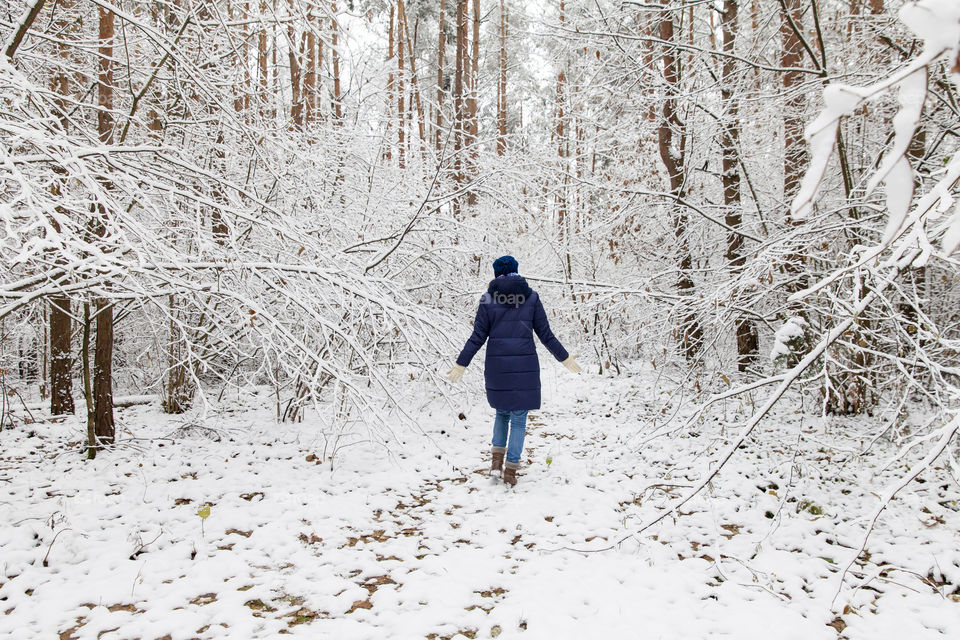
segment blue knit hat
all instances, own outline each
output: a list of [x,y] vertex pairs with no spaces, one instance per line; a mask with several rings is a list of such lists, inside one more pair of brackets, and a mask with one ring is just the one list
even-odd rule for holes
[[508,274],[518,272],[518,262],[513,256],[506,255],[499,258],[493,262],[494,275],[497,277]]

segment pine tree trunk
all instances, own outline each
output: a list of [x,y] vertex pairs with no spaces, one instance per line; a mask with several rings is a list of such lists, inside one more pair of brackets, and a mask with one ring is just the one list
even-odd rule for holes
[[303,115],[304,108],[303,99],[302,71],[301,64],[303,57],[303,46],[297,44],[297,36],[292,19],[295,9],[294,0],[289,0],[291,15],[291,20],[288,26],[288,54],[291,91],[291,119],[295,127],[302,128],[304,122]]
[[[663,44],[663,68],[667,94],[663,102],[662,115],[658,130],[659,154],[669,177],[670,192],[676,200],[683,199],[685,184],[684,166],[685,156],[685,131],[677,110],[677,97],[680,91],[680,73],[677,49],[674,45],[675,39],[673,16],[670,11],[664,10],[660,18],[660,39]],[[686,241],[687,217],[681,204],[674,202],[674,232],[679,252],[679,275],[677,283],[678,291],[682,298],[689,298],[693,295],[694,284],[691,278],[692,258]],[[693,310],[685,311],[676,332],[683,354],[691,360],[696,357],[702,341],[702,331]],[[674,150],[674,135],[681,139]],[[666,9],[668,0],[662,0]]]
[[331,7],[332,18],[331,16],[331,59],[333,79],[333,85],[334,101],[333,106],[334,116],[337,123],[341,125],[343,116],[342,107],[341,78],[340,69],[339,42],[339,25],[336,15],[337,11],[336,4],[332,2]]
[[98,446],[113,443],[115,438],[115,427],[113,409],[112,360],[114,341],[113,307],[109,301],[99,298],[96,307],[96,341],[93,372],[94,420],[95,433]]
[[497,142],[497,153],[501,156],[505,154],[506,150],[507,122],[506,92],[507,70],[507,51],[506,47],[507,27],[507,14],[504,0],[500,0],[500,46],[497,103],[497,127],[498,131]]
[[[644,40],[642,48],[641,60],[645,69],[652,69],[655,63],[657,47],[654,41],[659,38],[659,19],[656,13],[649,11],[645,11],[639,14],[639,31]],[[652,123],[657,120],[656,100],[648,99],[648,105],[644,114],[647,120]],[[640,143],[642,147],[646,145],[646,141],[641,138]]]
[[404,39],[402,33],[402,23],[403,5],[402,0],[397,0],[397,25],[396,32],[397,54],[397,117],[398,139],[398,165],[402,170],[405,166],[406,121],[405,100],[406,96],[405,83]]
[[89,301],[85,300],[83,306],[84,312],[81,345],[82,378],[86,412],[87,436],[87,450],[89,459],[95,458],[99,446],[97,442],[95,427],[93,389],[90,362],[90,328],[91,322]]
[[[71,344],[72,327],[70,298],[66,296],[57,296],[50,300],[49,320],[50,352],[50,394],[52,415],[73,414],[75,410],[73,395]],[[70,67],[71,52],[67,42],[75,38],[78,28],[71,17],[74,6],[73,0],[61,0],[58,12],[61,17],[56,21],[56,28],[61,40],[57,45],[58,54],[66,68]],[[52,88],[57,95],[55,101],[62,130],[66,134],[69,126],[67,97],[73,95],[69,72],[59,72],[53,77]],[[53,196],[59,196],[61,192],[61,182],[57,181],[52,184]],[[50,218],[51,227],[59,233],[61,229],[56,219]]]
[[[266,27],[264,25],[258,33],[258,47],[257,52],[259,92],[258,101],[260,114],[262,118],[267,114],[268,94],[268,72],[267,37]],[[266,0],[261,0],[260,12],[262,16],[267,14],[267,7]]]
[[314,99],[315,119],[319,121],[323,119],[325,106],[325,102],[321,98],[323,95],[323,76],[322,71],[324,67],[324,51],[323,22],[321,21],[317,24],[320,31],[320,36],[316,38],[317,53],[316,54],[316,66],[318,70],[315,83],[316,87],[316,91]]
[[[96,305],[96,345],[93,376],[94,424],[96,446],[113,443],[115,436],[115,427],[113,411],[112,360],[114,341],[113,306],[108,300],[98,299]],[[98,131],[101,142],[106,145],[112,144],[114,135],[113,106],[113,59],[114,13],[99,7],[98,113]],[[101,219],[97,225],[98,236],[106,236],[106,211],[101,204],[96,206]]]
[[314,121],[316,116],[316,103],[317,88],[316,84],[317,74],[316,38],[313,29],[312,23],[308,23],[308,29],[306,36],[307,66],[304,81],[305,105],[304,124],[308,125]]
[[[557,75],[555,111],[556,117],[555,132],[559,163],[563,163],[566,156],[566,132],[565,121],[566,75],[561,61],[561,67]],[[565,238],[566,214],[566,178],[564,178],[564,184],[559,190],[557,197],[557,223],[561,241]],[[561,0],[559,7],[559,20],[562,28],[565,22],[565,2]],[[566,171],[562,170],[561,173],[566,177]]]
[[[477,93],[479,81],[479,52],[480,30],[480,7],[479,0],[472,0],[473,15],[472,20],[472,49],[467,58],[465,67],[468,96],[466,108],[467,112],[466,133],[466,146],[469,151],[466,160],[468,177],[473,178],[476,174],[476,167],[478,151],[478,138],[479,126]],[[467,201],[469,205],[477,205],[478,197],[476,191],[472,190],[467,193]]]
[[234,100],[234,111],[238,114],[245,118],[245,107],[246,95],[249,87],[246,79],[248,75],[247,70],[247,64],[249,49],[246,21],[249,12],[238,9],[241,12],[239,16],[234,16],[234,5],[230,4],[228,7],[228,14],[231,21],[238,18],[243,25],[240,29],[240,40],[242,44],[240,48],[241,53],[238,61],[239,71],[242,76],[243,80],[235,85]]
[[[738,0],[725,0],[721,23],[724,57],[722,64],[721,96],[724,108],[723,128],[721,132],[722,176],[724,203],[726,208],[725,223],[730,229],[739,230],[742,225],[742,208],[739,163],[740,129],[738,100],[735,94],[737,64],[734,57],[738,25]],[[756,358],[758,351],[758,336],[756,328],[749,318],[742,316],[735,321],[738,371],[745,372]],[[734,232],[728,232],[726,258],[733,275],[742,272],[745,261],[743,236]]]
[[71,299],[65,296],[50,299],[49,331],[50,335],[50,369],[51,415],[73,414],[75,410],[74,401],[72,395],[72,367],[71,344],[72,322],[70,314],[71,308]]
[[[419,80],[416,65],[416,58],[414,54],[414,44],[416,37],[416,27],[413,40],[410,33],[406,9],[402,2],[400,6],[402,13],[400,22],[402,26],[401,35],[406,41],[406,49],[408,57],[408,62],[410,70],[410,83],[412,98],[416,106],[417,116],[418,133],[420,141],[421,153],[425,153],[426,131],[425,115],[423,109],[419,85]],[[412,118],[412,107],[410,109]]]
[[184,347],[185,337],[178,321],[179,312],[175,296],[171,294],[168,299],[169,327],[168,366],[167,395],[164,404],[164,411],[169,414],[180,414],[184,412],[191,406],[193,395],[193,387],[188,363],[185,358],[185,351]]
[[[457,24],[456,63],[454,83],[454,161],[455,181],[458,188],[462,188],[465,182],[464,165],[462,154],[465,144],[465,122],[466,118],[465,87],[467,68],[469,62],[467,54],[467,12],[468,0],[457,0]],[[461,212],[461,197],[454,199],[454,215],[459,216]]]
[[[271,119],[274,119],[277,115],[277,105],[282,106],[282,101],[277,101],[276,96],[281,96],[281,84],[278,60],[278,53],[277,20],[271,20],[271,26],[270,41],[272,45],[270,48],[270,58],[272,86],[270,95],[271,99],[271,106],[268,112]],[[277,4],[278,0],[272,0],[272,15],[277,16]]]
[[472,147],[471,156],[475,160],[479,126],[478,119],[478,103],[479,65],[480,21],[480,5],[479,0],[472,0],[473,15],[472,19],[472,48],[469,69],[469,97],[467,106],[469,121],[469,143]]
[[[243,95],[243,109],[245,122],[249,122],[250,114],[250,100],[252,92],[252,74],[248,67],[250,47],[250,36],[245,25],[243,37],[243,59],[242,61],[244,78],[243,83],[244,88]],[[244,17],[248,19],[251,14],[249,0],[245,0],[244,5]]]
[[393,146],[392,133],[392,126],[393,116],[392,112],[394,103],[394,74],[392,60],[394,55],[395,37],[395,7],[391,5],[389,14],[388,35],[388,45],[386,57],[388,69],[388,74],[386,90],[387,99],[386,103],[386,134],[385,157],[388,161],[392,159],[392,150]]
[[443,111],[444,81],[443,69],[444,63],[444,56],[446,44],[445,23],[446,4],[445,0],[440,0],[438,45],[437,58],[437,103],[435,139],[435,146],[438,156],[442,149]]
[[[781,73],[784,96],[783,121],[784,165],[783,200],[786,205],[785,223],[788,227],[798,224],[790,215],[790,204],[796,195],[805,170],[805,150],[803,110],[804,95],[796,88],[802,80],[801,72],[793,70],[799,68],[802,62],[802,42],[795,30],[801,27],[802,8],[800,0],[783,0],[781,11],[781,47],[780,66],[788,70]],[[803,289],[805,281],[803,255],[792,253],[785,257],[784,271],[788,278],[784,290],[790,293]],[[791,305],[792,310],[796,311],[796,305]]]
[[[803,10],[800,0],[784,0],[785,11],[781,10],[781,28],[782,44],[780,66],[789,70],[782,73],[782,85],[786,97],[785,101],[783,121],[784,127],[784,201],[789,205],[796,194],[805,169],[805,141],[803,135],[804,127],[803,112],[803,95],[795,89],[802,79],[800,71],[794,70],[800,67],[802,60],[802,42],[790,22],[800,28]],[[793,223],[788,212],[788,223]]]

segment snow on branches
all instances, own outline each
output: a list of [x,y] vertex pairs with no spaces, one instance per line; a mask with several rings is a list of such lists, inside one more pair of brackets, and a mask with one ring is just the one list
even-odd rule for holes
[[[899,110],[893,120],[893,141],[882,162],[867,182],[866,191],[868,195],[883,183],[886,189],[886,204],[889,218],[879,249],[885,248],[899,237],[934,205],[938,204],[937,213],[942,213],[952,202],[948,192],[957,180],[955,174],[960,158],[954,154],[946,169],[946,177],[931,190],[939,197],[929,200],[927,207],[915,209],[913,217],[907,218],[914,195],[914,177],[908,154],[908,147],[916,132],[927,93],[929,68],[936,64],[955,60],[960,50],[960,5],[949,0],[923,0],[903,6],[900,13],[901,20],[925,43],[922,52],[902,68],[871,86],[858,87],[836,83],[827,85],[823,92],[825,108],[809,126],[806,133],[812,148],[811,164],[791,205],[791,212],[795,219],[805,219],[810,215],[829,160],[835,149],[839,124],[842,118],[851,115],[864,104],[894,90],[898,93]],[[957,245],[945,246],[946,254],[951,253]],[[952,74],[955,84],[960,78],[956,72]],[[871,258],[877,255],[876,250],[870,254]]]
[[[7,267],[0,276],[0,318],[15,316],[33,302],[64,294],[81,302],[99,298],[136,314],[139,322],[171,350],[158,379],[175,368],[185,384],[193,384],[201,403],[216,386],[270,385],[276,392],[279,419],[295,419],[306,405],[315,408],[330,434],[359,429],[361,437],[387,437],[397,424],[407,422],[399,388],[409,376],[432,376],[438,360],[450,350],[446,315],[421,305],[405,282],[368,267],[364,254],[344,251],[357,238],[351,225],[323,203],[322,187],[302,183],[297,176],[319,173],[275,140],[261,140],[255,152],[264,165],[252,180],[244,157],[249,148],[194,136],[203,148],[177,147],[144,136],[135,144],[102,144],[88,126],[64,128],[57,114],[56,95],[34,83],[2,58],[0,64],[0,163],[2,174],[0,260]],[[392,257],[402,264],[414,258],[401,246]],[[222,162],[211,169],[209,160],[219,155]],[[313,149],[319,159],[326,157],[319,145]],[[279,195],[263,196],[272,188]]]

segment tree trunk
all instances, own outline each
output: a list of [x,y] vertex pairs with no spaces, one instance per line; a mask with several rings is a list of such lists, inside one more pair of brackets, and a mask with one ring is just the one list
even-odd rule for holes
[[464,147],[465,122],[466,116],[465,89],[467,80],[466,75],[469,71],[467,67],[469,63],[467,53],[467,6],[468,0],[457,0],[457,24],[456,59],[454,85],[454,111],[455,149],[458,151]]
[[94,425],[97,445],[113,444],[115,437],[115,427],[113,409],[112,364],[114,334],[113,309],[110,301],[99,299],[96,306],[96,343],[94,359],[93,384],[94,408]]
[[[71,343],[72,327],[70,298],[66,296],[57,296],[50,300],[49,326],[50,344],[50,394],[52,415],[72,414],[76,411],[73,397]],[[75,38],[78,29],[72,18],[73,0],[61,0],[58,12],[60,16],[55,25],[61,39],[56,46],[58,53],[66,68],[70,66],[71,50],[67,43]],[[57,95],[55,102],[60,120],[60,124],[64,134],[68,131],[68,109],[67,98],[72,95],[72,90],[69,72],[60,72],[55,75],[52,82],[52,89]],[[59,196],[61,192],[61,181],[55,181],[51,188],[54,196]],[[55,232],[60,232],[60,226],[55,218],[51,218],[50,223]],[[59,264],[63,261],[54,258]]]
[[[455,182],[459,189],[465,184],[464,165],[462,154],[465,144],[465,122],[466,116],[465,93],[465,75],[468,71],[467,66],[469,62],[467,54],[467,6],[468,0],[457,0],[457,25],[456,62],[454,88],[454,157]],[[461,212],[461,197],[454,199],[454,213],[457,217]]]
[[[567,154],[565,135],[566,136],[565,120],[566,116],[564,105],[566,93],[566,76],[562,62],[557,77],[555,110],[556,116],[555,131],[559,162],[562,164]],[[566,212],[566,171],[562,171],[564,178],[564,184],[559,190],[557,196],[557,223],[561,241],[565,238]],[[565,2],[561,0],[559,7],[559,20],[562,28],[565,22]]]
[[318,70],[315,83],[316,87],[316,91],[314,99],[315,119],[322,120],[324,113],[324,102],[321,98],[323,95],[323,76],[322,71],[324,67],[324,52],[323,21],[317,22],[320,30],[320,37],[316,37],[316,44],[317,48],[316,55],[316,67]]
[[40,347],[40,354],[39,391],[41,400],[46,400],[50,395],[49,380],[50,382],[50,358],[48,357],[50,353],[50,341],[49,322],[48,315],[50,310],[45,307],[42,311],[42,319],[41,324],[43,328],[43,338]]
[[388,37],[388,45],[386,57],[388,72],[388,76],[386,90],[387,94],[386,115],[386,138],[385,157],[388,161],[392,159],[392,149],[393,145],[392,134],[392,122],[393,118],[392,111],[394,103],[394,76],[392,60],[394,54],[395,32],[395,7],[391,5],[389,14]]
[[[266,109],[268,101],[268,67],[267,44],[267,34],[265,24],[258,33],[258,48],[257,53],[259,94],[258,99],[259,109],[261,117],[265,116],[267,112]],[[260,12],[261,16],[266,15],[267,11],[267,7],[266,0],[261,0]]]
[[437,107],[435,138],[435,146],[438,156],[442,149],[443,111],[444,79],[443,71],[445,47],[446,47],[445,24],[446,3],[445,0],[440,0],[439,25],[438,50],[437,57]]
[[[277,20],[271,20],[270,25],[270,42],[272,46],[270,48],[270,58],[272,87],[270,95],[271,99],[271,106],[268,112],[271,119],[273,119],[278,115],[277,106],[282,106],[282,101],[278,101],[276,97],[281,95],[281,81],[278,62],[278,53]],[[272,0],[272,4],[271,8],[273,17],[277,15],[277,4],[278,0]]]
[[[470,52],[464,51],[465,59],[465,77],[466,91],[468,96],[466,100],[466,121],[464,125],[466,133],[466,140],[465,145],[469,151],[465,160],[467,167],[467,174],[472,178],[476,173],[476,167],[478,148],[478,134],[479,128],[477,95],[479,79],[480,8],[479,0],[472,0],[473,15],[472,20],[472,48]],[[472,190],[467,193],[467,203],[474,206],[477,202],[477,193]]]
[[302,45],[298,46],[296,32],[293,21],[293,16],[295,9],[294,0],[289,0],[290,8],[290,21],[287,32],[288,38],[288,52],[291,93],[291,119],[295,127],[302,128],[304,122],[303,117],[304,106],[303,99],[302,71],[301,64],[303,57]]
[[[211,232],[214,240],[218,245],[223,246],[229,236],[229,226],[223,215],[223,211],[226,207],[226,198],[221,183],[216,183],[213,187],[213,198],[216,205],[210,208],[211,218]],[[225,147],[224,130],[222,125],[218,125],[217,135],[213,147],[213,158],[212,167],[217,174],[226,177],[227,173],[227,168],[225,160]]]
[[479,0],[472,0],[473,15],[472,19],[472,46],[469,79],[469,98],[467,103],[469,122],[469,143],[472,148],[471,157],[476,159],[476,145],[478,137],[478,104],[479,62],[480,24],[481,17]]
[[[416,27],[413,40],[411,36],[405,7],[401,2],[400,7],[402,10],[401,21],[401,37],[404,37],[406,41],[406,48],[411,77],[410,82],[412,97],[415,103],[417,114],[418,133],[420,141],[421,153],[425,153],[426,131],[426,127],[419,85],[419,81],[416,66],[414,51],[414,44],[416,37]],[[412,117],[412,108],[410,108],[411,114]]]
[[[663,68],[667,95],[663,102],[662,115],[658,130],[659,154],[669,177],[671,195],[676,199],[683,199],[685,186],[684,164],[685,158],[685,135],[684,126],[677,111],[677,97],[680,91],[680,72],[677,50],[673,44],[675,39],[673,17],[670,11],[666,10],[668,0],[662,0],[665,8],[660,17],[660,39],[663,44]],[[692,297],[694,286],[690,273],[692,266],[692,258],[686,241],[687,216],[681,204],[674,202],[674,233],[680,254],[679,263],[678,291],[682,298]],[[693,310],[685,310],[676,333],[684,354],[689,360],[695,358],[702,341],[702,331]],[[680,141],[675,151],[673,138],[679,135]]]
[[[922,177],[921,166],[926,150],[926,132],[921,118],[906,151],[907,158],[914,169],[914,191],[919,193]],[[927,298],[928,294],[927,279],[927,268],[924,266],[905,270],[904,275],[903,291],[908,295],[914,291],[916,301],[921,301]],[[927,341],[923,336],[919,314],[919,305],[915,305],[911,299],[907,298],[901,301],[898,306],[906,325],[906,331],[916,336],[917,344],[922,347],[927,345]],[[882,11],[882,2],[880,7]]]
[[[239,16],[234,16],[234,4],[228,5],[228,15],[231,20],[238,19],[243,25],[240,29],[240,39],[242,43],[238,63],[240,73],[242,77],[242,81],[235,85],[234,92],[234,111],[242,117],[246,117],[245,110],[245,106],[249,89],[249,84],[247,80],[249,76],[247,65],[249,50],[246,21],[249,14],[248,10],[238,8]],[[249,3],[245,3],[247,8]]]
[[405,63],[404,40],[401,27],[403,10],[402,0],[397,0],[397,27],[396,32],[397,54],[397,110],[398,146],[398,162],[399,168],[403,169],[405,165],[406,124],[405,105]]
[[[104,299],[98,299],[96,305],[97,312],[96,341],[93,376],[94,428],[97,446],[114,443],[115,427],[113,411],[112,362],[114,334],[112,304]],[[114,13],[99,7],[98,118],[98,131],[101,142],[106,145],[112,144],[114,135],[113,108],[113,59]],[[106,236],[107,212],[102,205],[96,205],[100,218],[97,230],[100,237]]]
[[316,38],[313,29],[313,24],[309,22],[306,37],[307,65],[304,81],[305,107],[304,124],[308,125],[315,120],[316,114],[316,94],[317,88],[316,84],[317,72]]
[[332,31],[331,36],[331,59],[333,78],[333,91],[334,97],[333,108],[335,120],[338,124],[342,124],[342,105],[341,82],[340,67],[339,44],[339,25],[336,16],[337,9],[335,3],[331,3],[331,27]]
[[[783,122],[784,130],[784,171],[783,200],[788,206],[796,194],[805,169],[805,150],[803,108],[803,95],[794,88],[802,81],[801,71],[791,70],[800,68],[802,60],[802,42],[790,23],[792,21],[799,30],[803,11],[800,0],[783,0],[787,11],[781,10],[781,28],[782,44],[780,66],[788,71],[782,72],[782,84],[785,95]],[[788,209],[787,222],[792,223],[790,218]]]
[[[739,162],[740,129],[739,122],[739,107],[735,93],[736,71],[735,48],[738,25],[738,0],[725,0],[721,23],[724,57],[722,64],[721,96],[724,108],[723,128],[721,132],[722,176],[724,203],[726,208],[725,223],[730,229],[739,230],[742,225],[742,210]],[[758,334],[753,322],[741,315],[736,321],[737,362],[738,370],[744,373],[754,361],[758,353]],[[743,236],[734,232],[728,232],[726,257],[733,276],[742,272],[745,261]]]
[[50,342],[50,373],[51,415],[73,414],[75,410],[74,401],[72,395],[72,367],[71,344],[72,323],[70,314],[71,306],[71,301],[69,297],[64,296],[50,299],[50,315],[49,320]]
[[[642,46],[641,60],[645,69],[654,69],[658,45],[654,42],[659,36],[659,19],[656,13],[649,11],[639,13],[639,29],[641,36],[645,39]],[[644,113],[647,120],[652,123],[657,120],[657,108],[656,101],[651,95],[647,102],[648,106]],[[640,139],[641,153],[646,149],[647,140]]]
[[91,322],[89,301],[85,300],[83,306],[84,312],[81,345],[82,375],[83,387],[86,410],[87,436],[87,450],[89,459],[95,458],[98,447],[95,428],[93,391],[90,364],[90,326]]
[[184,350],[185,337],[178,320],[178,309],[175,296],[171,294],[168,301],[168,311],[170,315],[169,328],[168,367],[167,394],[164,404],[164,411],[169,414],[180,414],[186,411],[191,405],[194,391],[188,363]]
[[507,27],[507,14],[504,0],[500,0],[500,46],[497,103],[497,127],[498,131],[497,142],[497,153],[501,156],[505,154],[506,150],[507,122],[506,91],[507,65],[507,51],[506,47]]
[[[781,47],[780,66],[788,70],[781,73],[784,96],[783,123],[784,163],[783,199],[786,207],[785,222],[788,227],[798,224],[790,215],[790,204],[796,195],[805,170],[805,150],[803,108],[803,96],[796,86],[802,81],[801,72],[793,70],[800,67],[802,60],[802,42],[791,23],[799,30],[801,26],[802,8],[799,0],[783,0],[781,11]],[[792,293],[804,288],[805,277],[803,273],[804,258],[801,254],[791,253],[785,257],[784,272],[788,278],[785,287],[785,292]],[[791,310],[796,311],[797,305],[791,305]]]
[[[249,123],[250,111],[250,102],[252,91],[252,74],[249,69],[248,65],[250,46],[250,37],[247,31],[248,27],[245,26],[243,50],[243,59],[244,81],[245,90],[243,96],[243,108],[245,121]],[[248,19],[251,14],[250,7],[250,0],[244,1],[244,17]]]

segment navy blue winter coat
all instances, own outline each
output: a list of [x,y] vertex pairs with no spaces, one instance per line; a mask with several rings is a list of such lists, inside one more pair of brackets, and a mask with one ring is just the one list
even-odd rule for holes
[[568,353],[551,331],[543,306],[538,296],[519,275],[513,273],[493,279],[487,292],[481,299],[474,323],[474,330],[456,361],[457,365],[468,366],[474,356],[488,339],[485,360],[485,382],[487,398],[491,407],[500,410],[537,410],[541,404],[541,393],[539,364],[533,333],[558,361],[567,360]]

